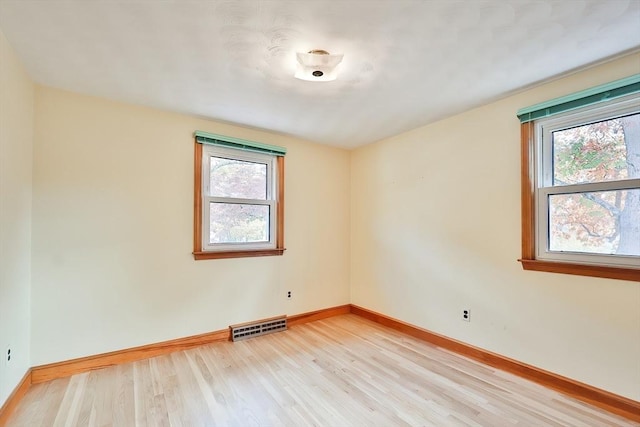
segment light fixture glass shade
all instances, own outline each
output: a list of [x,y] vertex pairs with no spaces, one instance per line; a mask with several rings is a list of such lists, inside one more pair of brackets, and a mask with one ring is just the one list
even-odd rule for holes
[[317,50],[306,53],[297,52],[297,68],[294,77],[304,80],[311,81],[323,82],[335,80],[337,76],[337,68],[343,58],[343,54],[330,54],[325,51],[321,51]]

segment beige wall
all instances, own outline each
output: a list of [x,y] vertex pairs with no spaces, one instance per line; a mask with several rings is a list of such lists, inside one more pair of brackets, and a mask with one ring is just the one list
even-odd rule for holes
[[[30,366],[30,287],[31,265],[31,182],[34,110],[34,86],[0,30],[0,407],[2,405]],[[6,364],[6,351],[10,346],[12,353],[11,363]]]
[[[181,115],[38,87],[36,94],[36,118],[33,190],[33,307],[32,362],[38,365],[227,328],[231,324],[283,314],[294,314],[349,303],[349,185],[349,152],[265,132],[255,131]],[[283,146],[288,149],[285,167],[285,256],[196,261],[192,258],[193,196],[193,133],[196,129]],[[286,300],[286,290],[293,291],[293,299]]]
[[[519,123],[515,115],[520,108],[640,72],[640,55],[634,55],[571,76],[357,150],[352,153],[352,255],[351,282],[352,302],[445,335],[637,400],[640,395],[640,287],[632,282],[523,271],[517,260],[520,255],[520,180]],[[461,311],[466,308],[471,309],[472,319],[469,324],[461,320]]]

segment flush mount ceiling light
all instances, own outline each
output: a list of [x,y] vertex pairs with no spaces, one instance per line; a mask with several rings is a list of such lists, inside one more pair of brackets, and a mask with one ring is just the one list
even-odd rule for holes
[[323,82],[335,80],[337,76],[337,67],[343,59],[343,54],[331,54],[324,50],[312,50],[307,53],[297,53],[297,69],[294,77],[304,80],[310,81]]

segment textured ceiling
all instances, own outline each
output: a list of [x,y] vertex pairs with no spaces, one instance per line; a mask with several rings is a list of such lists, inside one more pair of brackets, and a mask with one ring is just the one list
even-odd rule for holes
[[[354,147],[388,137],[487,102],[527,86],[640,46],[640,0],[324,0],[261,0],[235,1],[205,0],[191,1],[111,0],[75,1],[0,0],[0,27],[34,79],[41,84],[137,104],[141,104],[289,134],[325,144]],[[296,52],[319,48],[345,55],[337,81],[325,83],[304,82],[293,78]]]

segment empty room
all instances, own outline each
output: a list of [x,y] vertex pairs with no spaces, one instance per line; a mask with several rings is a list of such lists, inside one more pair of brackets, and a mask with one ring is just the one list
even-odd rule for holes
[[640,426],[640,0],[0,0],[0,426],[438,426]]

